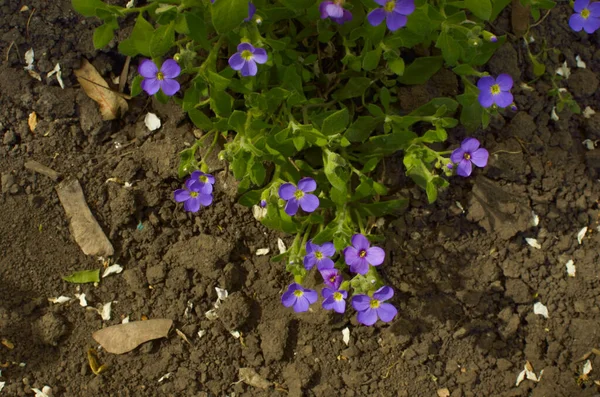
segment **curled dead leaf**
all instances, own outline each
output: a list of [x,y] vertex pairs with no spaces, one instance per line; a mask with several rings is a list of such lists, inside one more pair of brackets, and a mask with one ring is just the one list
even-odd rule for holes
[[85,59],[83,59],[81,68],[74,71],[75,76],[87,95],[93,100],[99,104],[101,115],[104,120],[112,120],[118,118],[128,110],[128,104],[122,96],[110,89],[107,83],[93,66]]
[[151,320],[131,322],[123,324],[114,325],[97,331],[92,334],[93,339],[97,342],[109,353],[120,354],[126,353],[134,349],[141,344],[151,340],[166,337],[173,323],[172,319],[153,319]]

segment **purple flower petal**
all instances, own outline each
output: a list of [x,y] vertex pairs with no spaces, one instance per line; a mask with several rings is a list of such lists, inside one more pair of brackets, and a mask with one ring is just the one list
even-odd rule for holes
[[574,10],[579,13],[584,9],[587,8],[590,2],[590,0],[575,0],[574,5]]
[[309,240],[306,244],[305,247],[306,253],[309,254],[311,253],[319,250],[319,246],[317,244],[311,243],[313,242]]
[[452,152],[450,158],[453,163],[457,163],[461,161],[464,157],[464,155],[465,151],[460,147],[459,147]]
[[333,296],[333,294],[335,291],[334,289],[328,288],[326,287],[322,289],[322,295],[324,299],[327,299]]
[[304,211],[308,213],[315,211],[319,206],[319,202],[320,204],[318,197],[312,194],[306,194],[302,197],[298,201],[303,211]]
[[243,21],[249,22],[252,18],[256,12],[256,7],[253,3],[249,2],[248,7],[248,17]]
[[367,249],[367,253],[365,257],[365,258],[370,265],[374,266],[378,266],[382,264],[385,258],[385,252],[382,248],[378,247],[371,247]]
[[196,198],[190,197],[191,198],[184,202],[184,209],[187,211],[195,213],[195,212],[199,211],[201,205],[200,201]]
[[314,253],[309,253],[311,254],[306,255],[303,260],[303,264],[306,270],[310,270],[314,267],[317,262],[317,260],[315,257]]
[[295,198],[288,200],[285,206],[285,212],[290,216],[294,216],[297,212],[299,207],[298,202]]
[[176,202],[183,202],[189,199],[190,197],[190,193],[188,190],[184,189],[178,189],[174,191],[174,198]]
[[179,76],[181,71],[181,68],[176,61],[172,59],[167,59],[161,66],[161,71],[166,79],[171,79],[175,78]]
[[200,203],[201,205],[205,206],[209,206],[213,201],[213,195],[209,194],[200,194],[202,193],[198,194],[197,199]]
[[322,252],[324,256],[330,257],[334,255],[336,253],[334,244],[331,242],[325,242],[321,247],[321,252]]
[[268,58],[268,56],[266,50],[262,48],[256,48],[253,54],[253,59],[255,62],[259,64],[263,64],[267,62]]
[[238,52],[233,55],[229,58],[229,64],[232,69],[237,71],[241,70],[244,65],[247,62],[242,58],[241,53]]
[[345,312],[346,304],[345,300],[338,300],[332,299],[333,301],[332,307],[334,311],[341,314]]
[[476,150],[480,147],[480,142],[475,138],[470,137],[465,139],[461,142],[461,147],[465,152],[470,153],[474,152]]
[[600,17],[600,2],[594,2],[587,7],[590,12],[590,16],[591,18],[595,17],[596,18]]
[[494,102],[494,96],[493,96],[488,88],[487,90],[481,90],[478,96],[478,101],[483,108],[488,108],[492,106]]
[[376,309],[377,313],[377,314],[382,321],[387,323],[388,322],[392,321],[397,314],[397,310],[392,304],[386,303],[382,303],[378,309]]
[[367,273],[369,269],[369,265],[368,261],[364,258],[358,258],[355,264],[351,265],[350,266],[350,271],[359,274],[363,275],[367,274]]
[[503,108],[510,106],[513,102],[513,97],[512,93],[508,92],[501,92],[495,96],[495,102],[498,107]]
[[489,154],[487,150],[484,148],[480,148],[475,151],[471,153],[471,162],[477,166],[482,168],[486,166],[488,161]]
[[464,177],[468,177],[471,175],[472,171],[472,165],[471,161],[464,159],[463,158],[458,165],[457,170],[457,174]]
[[499,86],[502,91],[508,91],[512,88],[513,84],[513,80],[511,76],[505,73],[503,73],[497,76],[496,82]]
[[569,19],[569,26],[576,32],[578,32],[582,30],[585,22],[585,19],[579,14],[572,14]]
[[477,87],[480,91],[485,92],[483,91],[489,92],[491,87],[491,86],[495,84],[495,80],[493,77],[489,76],[485,76],[481,78],[480,78],[477,83]]
[[384,6],[385,6],[388,1],[389,0],[374,0],[376,3],[383,7]]
[[341,284],[342,278],[338,270],[333,268],[334,269],[325,269],[320,271],[322,277],[323,277],[325,285],[335,289],[339,288],[340,284]]
[[381,24],[385,18],[385,12],[383,8],[377,8],[372,11],[367,15],[367,19],[369,23],[373,26],[377,26]]
[[154,79],[159,71],[156,65],[149,59],[145,59],[139,64],[138,69],[138,73],[143,77],[147,79]]
[[246,62],[241,69],[241,73],[243,77],[254,76],[257,74],[257,67],[256,62],[253,60],[255,59],[251,59],[247,61]]
[[394,12],[399,13],[404,15],[408,15],[412,14],[415,10],[416,6],[415,8],[414,0],[397,0],[395,5]]
[[405,26],[407,22],[407,16],[394,12],[390,12],[392,13],[388,13],[386,20],[386,24],[389,30],[393,32]]
[[197,180],[191,180],[189,186],[190,190],[192,190],[206,195],[208,194],[212,194],[213,190],[213,186],[209,183],[205,183]]
[[334,18],[342,18],[344,13],[344,11],[343,7],[334,3],[330,4],[328,4],[325,8],[327,15],[333,19]]
[[322,3],[321,1],[319,8],[322,20],[323,19],[325,19],[329,17],[328,13],[327,12],[327,6],[333,4],[333,2],[331,1],[323,1]]
[[364,311],[370,308],[370,305],[371,299],[368,295],[361,294],[353,296],[351,302],[354,309],[360,312]]
[[278,193],[279,193],[279,197],[284,200],[289,200],[295,197],[295,193],[297,189],[296,186],[290,183],[285,183],[280,186]]
[[365,311],[361,311],[357,314],[357,318],[358,322],[364,325],[369,326],[374,325],[377,320],[377,312],[373,309],[369,308]]
[[594,17],[588,17],[583,26],[583,29],[587,32],[585,33],[591,34],[598,30],[600,27],[600,18]]
[[156,94],[159,90],[161,85],[158,79],[154,78],[145,78],[141,83],[141,87],[148,95],[152,95]]
[[237,47],[237,51],[241,53],[242,52],[245,50],[249,51],[252,53],[254,52],[255,48],[253,45],[247,42],[242,42],[244,43],[240,43]]
[[318,293],[314,290],[309,289],[305,289],[304,292],[304,296],[310,304],[311,304],[315,303],[318,299]]
[[294,311],[298,313],[308,311],[310,304],[308,300],[307,300],[305,296],[303,296],[297,298],[296,302],[293,307]]
[[[366,250],[370,247],[370,243],[366,237],[364,235],[360,234],[354,234],[351,239],[352,246],[358,251],[362,250]],[[356,255],[358,255],[358,252],[357,253]]]
[[373,293],[373,298],[381,302],[386,301],[390,299],[394,296],[394,292],[392,288],[388,286],[383,286]]
[[328,258],[324,258],[322,259],[317,261],[317,267],[319,271],[323,271],[322,270],[334,268],[334,263],[332,259]]
[[316,190],[317,186],[316,181],[310,177],[306,177],[301,179],[298,183],[298,189],[306,193],[309,192]]
[[172,96],[179,91],[180,87],[180,83],[173,79],[165,79],[163,80],[162,81],[161,88],[163,92],[166,96]]
[[353,17],[350,11],[345,9],[343,9],[343,17],[341,18],[335,18],[334,21],[341,25],[352,20]]
[[285,293],[282,294],[282,298],[281,299],[283,306],[287,307],[291,307],[295,304],[297,299],[295,295],[293,290],[288,289]]

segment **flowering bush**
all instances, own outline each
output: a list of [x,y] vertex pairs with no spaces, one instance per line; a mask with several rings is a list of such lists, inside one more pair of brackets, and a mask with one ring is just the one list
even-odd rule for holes
[[[484,29],[486,23],[494,20],[510,0],[427,1],[423,0],[190,0],[150,1],[140,7],[121,7],[96,0],[72,0],[75,10],[86,16],[100,18],[104,23],[94,32],[94,45],[99,49],[110,42],[124,17],[133,14],[136,22],[128,38],[117,44],[121,54],[139,58],[139,75],[132,81],[131,96],[145,92],[163,102],[172,100],[181,105],[193,123],[215,142],[222,136],[228,141],[221,155],[239,182],[240,203],[255,208],[254,214],[263,224],[297,236],[288,251],[272,259],[284,261],[294,280],[282,297],[282,304],[299,312],[308,310],[318,299],[318,293],[301,286],[308,272],[319,271],[324,281],[322,308],[343,313],[348,299],[364,325],[393,320],[397,310],[387,302],[394,294],[375,271],[385,260],[384,250],[372,244],[380,239],[370,234],[378,217],[397,214],[408,204],[405,198],[391,192],[381,183],[383,170],[379,165],[385,157],[401,154],[407,175],[434,201],[454,173],[465,178],[488,163],[488,153],[475,138],[466,138],[456,150],[437,151],[447,141],[447,130],[461,124],[470,132],[488,125],[491,114],[516,109],[511,92],[513,81],[509,75],[489,76],[481,69],[506,39]],[[196,159],[197,148],[207,144],[203,139],[181,154],[180,177],[190,176],[173,197],[186,211],[195,212],[213,202],[213,180],[203,159]],[[451,69],[461,81],[462,93],[454,98],[437,98],[409,113],[397,106],[397,97],[403,86],[423,84],[442,68]],[[599,3],[577,0],[569,24],[575,30],[596,31],[600,25]],[[521,0],[539,20],[539,8],[552,8],[553,0]]]

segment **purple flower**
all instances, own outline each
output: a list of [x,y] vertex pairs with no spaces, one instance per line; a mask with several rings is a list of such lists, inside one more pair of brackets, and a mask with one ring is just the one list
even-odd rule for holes
[[267,201],[263,199],[264,200],[261,200],[259,204],[261,208],[265,208],[267,205]]
[[367,238],[361,234],[354,234],[351,240],[352,246],[345,248],[344,253],[346,263],[350,266],[350,271],[363,275],[367,273],[369,269],[369,265],[378,266],[382,264],[385,258],[385,253],[383,249],[379,247],[370,247],[370,244]]
[[190,185],[189,183],[190,188],[200,193],[205,194],[211,194],[213,191],[213,184],[216,182],[213,176],[209,174],[206,174],[200,171],[194,171],[190,176],[189,181],[190,179]]
[[487,108],[491,107],[494,104],[501,108],[504,108],[510,105],[513,101],[513,96],[510,91],[513,85],[513,80],[511,76],[503,73],[499,75],[496,80],[490,76],[486,76],[479,79],[477,86],[480,91],[478,98],[478,100],[482,107]]
[[450,157],[451,161],[458,164],[457,170],[457,174],[464,177],[470,176],[472,172],[472,163],[479,167],[484,167],[487,165],[489,154],[485,148],[480,148],[480,142],[474,138],[466,138],[461,144],[461,146],[453,151]]
[[301,285],[296,283],[289,284],[289,286],[287,291],[283,294],[281,299],[282,303],[285,307],[293,307],[295,312],[306,312],[309,308],[309,306],[317,301],[318,295],[316,291],[308,289],[304,289]]
[[367,295],[355,295],[352,299],[352,305],[358,312],[357,318],[358,322],[364,325],[371,326],[376,322],[378,318],[385,322],[391,322],[397,314],[397,310],[393,305],[383,302],[393,297],[394,293],[392,288],[385,286],[374,292],[372,298]]
[[138,72],[144,79],[141,83],[141,87],[149,95],[154,95],[161,89],[166,96],[171,96],[180,90],[180,84],[174,79],[179,76],[181,69],[175,60],[171,59],[166,60],[161,66],[160,71],[154,62],[148,59],[144,59],[139,65]]
[[184,210],[191,212],[196,212],[203,206],[209,206],[213,200],[213,196],[210,194],[205,194],[201,193],[195,189],[191,185],[191,179],[188,179],[185,184],[185,189],[179,189],[175,190],[174,194],[174,198],[176,202],[184,202]]
[[351,12],[343,8],[344,0],[336,0],[332,1],[325,1],[321,2],[319,9],[321,14],[321,18],[324,19],[329,18],[333,21],[341,25],[347,22],[352,20],[352,16]]
[[237,48],[238,52],[233,55],[229,58],[229,64],[231,68],[237,71],[241,71],[242,76],[246,77],[249,76],[255,76],[257,73],[257,64],[266,64],[268,57],[265,49],[260,48],[256,48],[249,43],[240,43]]
[[348,294],[347,291],[343,290],[332,289],[325,287],[322,291],[322,295],[324,299],[322,303],[322,307],[327,310],[333,310],[338,313],[345,313],[346,304],[345,300]]
[[330,257],[334,255],[336,251],[332,242],[327,242],[320,246],[309,241],[306,244],[306,254],[304,258],[304,266],[306,270],[311,270],[316,264],[318,270],[330,269],[334,267],[334,262]]
[[337,269],[333,268],[329,268],[320,270],[321,276],[323,277],[325,285],[329,287],[337,290],[341,284],[342,280],[342,276]]
[[379,26],[385,18],[387,26],[390,31],[395,31],[405,26],[407,22],[407,16],[413,13],[415,9],[414,0],[375,0],[376,3],[382,6],[382,8],[378,8],[370,12],[367,17],[368,22],[373,26]]
[[590,34],[593,33],[600,28],[600,2],[595,2],[590,5],[590,0],[576,0],[574,3],[574,9],[575,13],[570,16],[569,25],[574,31],[578,32],[582,30]]
[[307,194],[313,191],[317,188],[316,181],[308,177],[304,177],[298,183],[298,187],[291,183],[285,183],[280,186],[279,193],[280,198],[286,201],[285,211],[288,215],[293,216],[297,213],[299,206],[306,212],[314,212],[318,207],[320,202],[317,196],[313,194]]
[[256,7],[253,3],[249,2],[248,7],[248,17],[245,19],[244,20],[245,22],[249,22],[252,18],[256,12]]

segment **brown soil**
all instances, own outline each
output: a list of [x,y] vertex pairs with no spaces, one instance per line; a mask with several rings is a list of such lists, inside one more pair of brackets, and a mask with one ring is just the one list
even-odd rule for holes
[[[30,2],[35,11],[27,27],[30,12],[20,12],[21,1],[0,0],[0,169],[2,176],[0,209],[0,337],[14,343],[14,350],[0,345],[1,378],[6,384],[1,396],[32,396],[31,387],[51,386],[55,396],[375,396],[435,397],[437,389],[448,388],[452,396],[598,396],[593,380],[600,378],[595,368],[588,381],[578,382],[582,356],[600,345],[600,287],[598,213],[600,158],[598,149],[586,151],[581,141],[600,139],[600,113],[589,119],[563,111],[558,122],[549,119],[553,103],[546,78],[531,84],[534,90],[514,89],[519,112],[494,119],[489,130],[476,134],[492,154],[489,166],[471,179],[456,179],[435,205],[427,205],[421,189],[405,187],[412,204],[402,217],[388,220],[383,230],[388,258],[382,273],[397,292],[393,300],[400,314],[391,325],[360,327],[352,316],[335,316],[315,306],[312,313],[297,315],[279,305],[280,294],[290,280],[281,265],[252,254],[263,246],[277,252],[277,236],[257,223],[248,210],[234,203],[232,178],[215,168],[219,181],[214,205],[195,216],[183,212],[172,200],[172,191],[181,184],[176,177],[177,153],[194,140],[192,129],[176,106],[164,106],[143,98],[130,103],[131,112],[120,122],[101,122],[95,104],[81,92],[71,72],[85,56],[104,76],[119,75],[125,60],[113,51],[93,51],[91,38],[94,22],[75,15],[68,0]],[[52,180],[23,168],[32,159],[81,182],[89,207],[115,247],[115,260],[127,270],[102,280],[99,286],[83,285],[90,307],[113,301],[112,320],[104,322],[96,312],[84,309],[76,300],[66,304],[50,304],[47,298],[65,295],[73,297],[77,287],[60,279],[74,271],[101,267],[97,259],[85,256],[72,238]],[[590,36],[574,34],[567,26],[568,6],[563,2],[534,32],[538,44],[545,40],[562,53],[546,61],[550,72],[566,59],[574,74],[566,85],[583,109],[587,104],[599,111],[600,95],[596,90],[600,68],[599,33]],[[110,368],[98,377],[91,372],[86,355],[89,348],[97,347],[90,334],[104,326],[116,324],[128,315],[132,321],[143,318],[170,318],[190,340],[191,347],[173,332],[169,338],[154,340],[121,357],[99,351],[99,360]],[[534,79],[520,41],[502,47],[488,67],[492,73],[509,72],[518,82]],[[264,391],[238,382],[239,367],[251,367],[276,386]],[[226,288],[231,295],[212,322],[204,316],[216,299],[215,287]],[[538,384],[528,379],[515,388],[515,380],[527,360],[544,375]],[[42,82],[32,79],[23,69],[23,53],[33,46],[37,70],[42,72]],[[147,134],[142,118],[150,108],[165,122],[158,132]],[[62,91],[55,79],[44,76],[60,62],[67,87]],[[28,132],[27,116],[34,110],[41,119],[34,133]],[[533,314],[533,304],[538,301],[548,306],[549,319]],[[508,13],[495,24],[497,33],[509,30]],[[577,268],[576,278],[567,277],[565,263],[572,258]],[[343,343],[341,330],[347,326],[352,330],[349,347]],[[588,70],[575,70],[576,54],[588,64]],[[581,246],[576,234],[584,225],[590,228]],[[134,183],[132,189],[108,181],[109,177]],[[525,242],[526,237],[537,238],[542,248],[534,249]],[[532,210],[540,217],[539,226],[531,226]],[[455,145],[465,136],[457,130],[451,139]],[[600,357],[591,354],[592,366],[600,369]],[[241,331],[242,339],[234,339],[230,331]],[[418,91],[431,96],[431,86]]]

